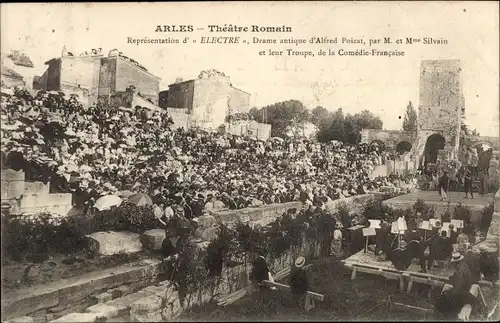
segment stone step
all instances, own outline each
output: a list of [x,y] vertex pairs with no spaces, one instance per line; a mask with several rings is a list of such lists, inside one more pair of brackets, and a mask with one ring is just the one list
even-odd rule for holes
[[28,316],[39,311],[46,310],[60,306],[64,307],[69,304],[74,304],[79,302],[100,291],[117,287],[126,284],[136,284],[156,276],[159,268],[159,262],[152,260],[144,260],[133,266],[127,265],[103,270],[99,272],[94,272],[68,279],[63,279],[52,283],[24,288],[12,293],[3,295],[2,300],[2,321],[10,319],[15,317]]

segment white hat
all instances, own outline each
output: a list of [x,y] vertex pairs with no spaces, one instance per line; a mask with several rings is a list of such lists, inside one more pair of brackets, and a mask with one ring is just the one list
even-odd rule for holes
[[301,268],[305,263],[305,258],[302,256],[298,257],[295,261],[295,265],[297,268]]
[[452,254],[452,257],[451,262],[456,262],[461,261],[464,257],[464,256],[457,252],[456,252]]

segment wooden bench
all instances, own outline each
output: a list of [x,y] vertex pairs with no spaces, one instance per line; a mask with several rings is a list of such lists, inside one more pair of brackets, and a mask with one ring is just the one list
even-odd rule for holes
[[[218,300],[217,305],[224,307],[235,302],[240,299],[246,295],[252,295],[255,291],[254,284],[249,284],[249,285],[239,290],[222,297]],[[283,279],[291,273],[291,267],[287,267],[280,271],[275,274],[274,277],[275,280],[279,280]],[[310,268],[314,264],[309,264],[305,266],[302,269],[306,270]]]
[[[305,304],[305,308],[306,312],[315,307],[315,302],[318,301],[324,301],[324,295],[317,293],[309,291],[307,291],[306,294]],[[288,285],[283,284],[274,282],[271,282],[267,280],[266,280],[262,282],[266,286],[273,287],[277,289],[278,290],[290,292],[292,288]]]

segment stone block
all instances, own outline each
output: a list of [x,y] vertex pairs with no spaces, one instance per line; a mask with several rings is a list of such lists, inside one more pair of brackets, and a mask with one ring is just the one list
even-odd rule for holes
[[10,169],[4,169],[6,170],[1,170],[1,176],[2,181],[24,181],[25,179],[25,173],[21,170],[17,171]]
[[168,287],[164,286],[160,285],[161,286],[150,286],[145,288],[144,291],[154,294],[163,298],[166,298],[167,288]]
[[150,294],[145,297],[142,298],[131,304],[131,312],[137,313],[148,312],[154,312],[160,310],[160,309],[162,305],[163,298],[155,294]]
[[122,297],[131,293],[133,293],[132,292],[129,286],[125,285],[118,286],[115,290],[120,292],[121,293],[120,297]]
[[49,189],[50,185],[49,183],[45,184],[42,182],[25,182],[24,187],[24,194],[29,195],[34,194],[42,196],[46,196],[49,195]]
[[100,255],[113,255],[122,253],[129,254],[141,251],[142,249],[142,244],[140,240],[140,235],[135,233],[129,232],[96,232],[87,236],[89,239],[89,245],[90,249]]
[[258,221],[262,219],[263,217],[263,209],[252,208],[254,209],[249,209],[248,212],[249,221],[251,222],[254,221]]
[[132,293],[132,292],[131,288],[127,285],[122,285],[115,288],[109,290],[108,293],[110,293],[112,295],[112,299],[120,298],[129,294]]
[[211,215],[206,215],[198,217],[198,223],[199,227],[204,228],[212,227],[217,225],[217,221],[215,217]]
[[249,218],[247,214],[244,214],[244,211],[240,210],[226,210],[228,211],[223,211],[217,212],[214,216],[219,224],[220,223],[230,226],[236,224],[237,222],[241,222],[245,223],[249,221]]
[[105,293],[100,294],[95,297],[99,305],[100,304],[106,303],[112,300],[112,294],[107,292]]
[[7,321],[4,322],[8,323],[34,323],[34,319],[32,317],[26,316],[22,316],[24,317],[19,317],[11,319]]
[[3,200],[19,198],[24,194],[24,186],[25,182],[23,181],[5,181],[2,177],[1,186],[2,189],[1,194],[1,199]]
[[64,215],[71,209],[72,205],[72,194],[49,194],[45,196],[36,194],[24,195],[20,202],[20,212],[27,214],[33,214],[43,212],[59,214]]
[[84,282],[78,282],[74,284],[65,286],[59,290],[59,305],[63,306],[69,304],[79,301],[87,297],[95,291],[95,287],[92,280]]
[[98,304],[90,307],[85,311],[91,313],[95,314],[100,317],[104,317],[108,319],[121,315],[127,312],[127,308],[123,306],[113,306],[106,304]]
[[141,234],[140,240],[144,248],[151,250],[160,250],[164,239],[166,235],[164,230],[160,229],[154,229],[144,232],[142,236]]
[[23,316],[35,312],[39,310],[56,306],[59,304],[59,292],[57,288],[52,289],[46,289],[33,292],[30,296],[24,295],[18,295],[10,297],[5,294],[2,298],[2,320]]
[[158,310],[154,312],[144,313],[138,313],[131,311],[129,316],[131,321],[134,322],[159,322],[163,321],[163,319],[162,314],[160,310]]
[[93,313],[72,313],[67,315],[66,315],[59,318],[50,322],[56,323],[81,322],[94,322],[97,318],[99,316]]
[[184,309],[181,305],[180,301],[177,297],[175,299],[168,303],[166,307],[162,310],[162,316],[163,320],[171,320],[176,318],[182,314]]

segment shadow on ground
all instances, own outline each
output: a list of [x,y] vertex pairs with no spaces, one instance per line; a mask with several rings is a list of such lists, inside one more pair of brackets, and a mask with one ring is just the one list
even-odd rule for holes
[[[193,308],[178,319],[182,321],[256,321],[282,320],[287,321],[342,320],[377,321],[398,320],[416,320],[433,319],[422,311],[403,308],[395,306],[391,309],[390,303],[396,302],[428,309],[432,309],[432,299],[439,290],[416,284],[410,294],[400,291],[396,281],[386,281],[384,278],[372,275],[359,275],[353,282],[350,277],[352,272],[346,270],[338,260],[328,259],[315,262],[314,266],[309,270],[310,290],[326,295],[324,302],[317,302],[316,307],[307,313],[293,306],[288,293],[272,291],[245,297],[235,303],[222,308],[212,304]],[[387,302],[390,294],[391,302]]]

